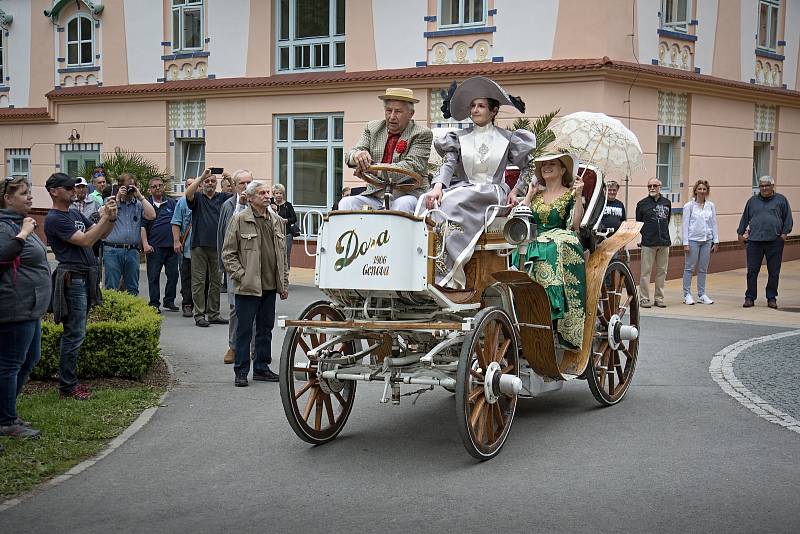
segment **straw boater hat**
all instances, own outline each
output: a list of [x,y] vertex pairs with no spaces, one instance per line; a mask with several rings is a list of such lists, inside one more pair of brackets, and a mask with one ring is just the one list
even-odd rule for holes
[[455,82],[451,85],[449,94],[444,95],[442,110],[446,119],[452,117],[460,122],[470,116],[470,103],[476,98],[494,99],[502,105],[511,105],[524,114],[525,104],[521,99],[510,95],[495,82],[485,77],[477,76],[468,79],[456,86]]
[[535,159],[536,163],[534,173],[539,181],[539,184],[544,185],[544,180],[541,175],[540,164],[545,161],[556,159],[560,160],[562,165],[566,168],[566,172],[562,180],[567,179],[567,183],[572,184],[576,173],[575,159],[571,154],[565,153],[547,153],[541,156],[540,156]]
[[387,88],[384,95],[377,96],[378,98],[385,101],[388,100],[402,101],[414,103],[418,103],[420,101],[418,99],[414,98],[414,94],[412,90],[404,88]]

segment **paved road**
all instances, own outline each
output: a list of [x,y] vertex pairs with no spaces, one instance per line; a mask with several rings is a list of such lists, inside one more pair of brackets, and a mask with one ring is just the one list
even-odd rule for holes
[[800,394],[797,389],[800,382],[800,336],[792,336],[765,342],[746,349],[738,355],[733,366],[735,375],[749,390],[762,398],[774,407],[800,420]]
[[[221,362],[226,345],[226,326],[197,329],[191,320],[167,313],[163,338],[164,352],[173,363],[180,382],[147,426],[111,455],[77,477],[45,491],[0,514],[3,532],[295,532],[468,532],[549,531],[796,532],[800,531],[800,438],[755,416],[721,391],[708,374],[709,361],[717,351],[735,341],[785,330],[772,327],[645,317],[639,364],[629,396],[618,406],[600,410],[584,382],[572,381],[562,392],[520,403],[511,434],[500,456],[491,462],[475,463],[463,449],[457,432],[453,397],[442,390],[423,395],[414,407],[406,398],[400,407],[378,404],[381,385],[362,384],[348,425],[336,442],[315,449],[296,439],[283,416],[277,384],[256,383],[247,388],[233,388],[233,370]],[[291,299],[280,307],[290,316],[319,295],[313,288],[293,287]],[[277,349],[283,336],[279,331],[273,344]]]

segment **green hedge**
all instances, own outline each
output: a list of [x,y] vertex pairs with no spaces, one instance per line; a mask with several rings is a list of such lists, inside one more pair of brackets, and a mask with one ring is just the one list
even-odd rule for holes
[[[86,337],[79,353],[77,372],[80,378],[99,377],[114,377],[138,380],[154,365],[159,356],[159,343],[162,317],[142,299],[126,293],[113,290],[103,290],[103,304],[92,308],[89,314]],[[41,359],[33,370],[32,377],[37,379],[57,377],[58,373],[60,340],[64,325],[52,323],[52,315],[45,315],[42,324],[42,336]]]

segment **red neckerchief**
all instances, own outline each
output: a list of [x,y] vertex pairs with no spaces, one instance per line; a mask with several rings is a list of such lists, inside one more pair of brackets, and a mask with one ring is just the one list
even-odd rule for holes
[[381,163],[387,164],[392,163],[393,156],[397,143],[400,139],[401,133],[395,134],[389,133],[381,161]]

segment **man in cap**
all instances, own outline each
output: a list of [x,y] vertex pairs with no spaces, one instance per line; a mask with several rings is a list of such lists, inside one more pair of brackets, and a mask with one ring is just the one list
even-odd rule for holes
[[88,184],[84,178],[80,176],[75,183],[75,190],[76,200],[70,204],[70,209],[74,209],[79,211],[88,219],[92,222],[97,222],[99,219],[99,210],[101,205],[96,202],[92,199],[88,197]]
[[85,400],[92,396],[88,387],[78,384],[77,363],[78,353],[85,337],[88,308],[102,300],[99,284],[99,269],[97,260],[91,248],[98,241],[106,237],[114,227],[118,212],[115,198],[110,198],[100,210],[97,224],[93,223],[78,210],[68,209],[75,198],[75,180],[64,173],[55,173],[47,179],[45,186],[52,199],[53,207],[45,218],[45,236],[59,264],[54,275],[53,300],[53,314],[56,323],[62,322],[64,330],[60,342],[59,386],[61,398]]
[[[381,164],[415,172],[424,178],[420,187],[406,193],[397,193],[390,206],[391,209],[413,213],[419,196],[428,190],[427,167],[433,136],[429,128],[413,122],[414,106],[419,100],[415,98],[412,90],[401,88],[389,88],[378,98],[383,101],[385,116],[383,120],[369,121],[356,146],[346,154],[345,160],[348,166],[356,169],[355,175],[359,177],[373,164]],[[378,209],[383,206],[383,190],[371,184],[363,194],[343,198],[339,203],[339,210],[351,210],[369,208]]]

